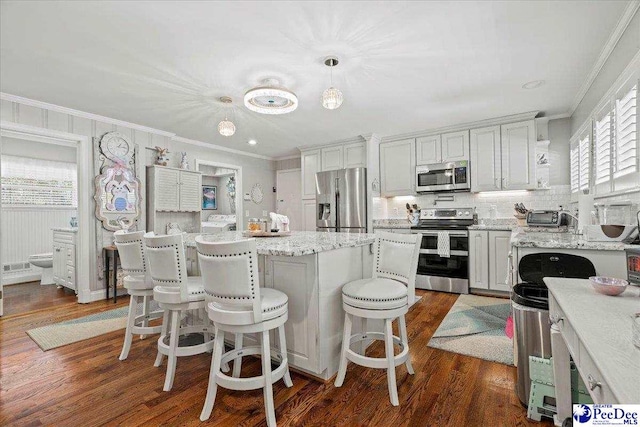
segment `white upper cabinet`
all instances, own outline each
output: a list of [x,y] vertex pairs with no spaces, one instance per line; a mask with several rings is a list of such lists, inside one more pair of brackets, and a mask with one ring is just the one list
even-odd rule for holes
[[366,167],[366,153],[365,144],[358,142],[359,143],[346,144],[344,147],[344,168]]
[[160,167],[155,167],[152,169],[154,174],[152,182],[155,194],[155,209],[159,211],[178,211],[180,203],[180,171],[176,169],[172,169]]
[[456,161],[469,160],[469,131],[465,130],[465,131],[454,132],[442,134],[441,139],[441,146],[442,144],[441,153],[442,162]]
[[441,163],[442,157],[441,135],[434,135],[430,136],[422,137],[416,139],[416,164],[421,165]]
[[381,197],[393,196],[410,195],[415,193],[414,187],[416,159],[415,158],[415,139],[409,139],[405,140],[395,141],[380,144],[380,164],[381,186]]
[[471,190],[472,192],[501,190],[501,157],[500,126],[485,127],[487,128],[473,129],[470,132],[470,152]]
[[534,119],[528,121],[470,130],[470,160],[472,192],[503,190],[528,190],[537,188],[535,165],[536,132]]
[[503,125],[501,127],[502,180],[502,189],[507,190],[527,190],[537,188],[535,168],[536,128],[535,130],[535,120],[528,121]]
[[180,171],[180,197],[179,195],[180,203],[180,211],[201,211],[202,201],[202,175],[196,172]]
[[316,194],[316,185],[315,176],[321,169],[321,155],[320,150],[311,150],[303,152],[301,156],[302,181],[302,198],[315,198]]
[[343,148],[341,145],[336,147],[321,148],[321,171],[327,171],[341,169],[343,168]]

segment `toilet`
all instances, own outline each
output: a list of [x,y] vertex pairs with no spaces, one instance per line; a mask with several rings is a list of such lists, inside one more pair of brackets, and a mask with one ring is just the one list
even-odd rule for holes
[[53,279],[53,253],[45,253],[41,254],[36,254],[29,256],[28,260],[31,265],[38,267],[42,268],[41,277],[41,285],[50,285],[55,283]]

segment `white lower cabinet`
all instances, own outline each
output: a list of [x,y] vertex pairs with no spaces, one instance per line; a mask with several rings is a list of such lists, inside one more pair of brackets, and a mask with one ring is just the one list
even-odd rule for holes
[[76,291],[76,232],[53,231],[53,279],[56,284]]
[[316,231],[316,203],[315,199],[308,199],[302,200],[303,226],[303,231]]
[[511,237],[511,231],[497,231],[469,230],[469,279],[471,288],[484,289],[494,291],[508,292],[510,289],[507,281],[508,267],[508,256],[511,245],[510,241]]

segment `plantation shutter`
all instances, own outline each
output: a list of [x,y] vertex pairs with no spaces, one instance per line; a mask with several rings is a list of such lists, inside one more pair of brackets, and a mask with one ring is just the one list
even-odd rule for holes
[[579,191],[580,187],[580,156],[579,143],[574,141],[570,148],[570,173],[571,193],[575,193]]
[[615,111],[614,138],[614,157],[613,162],[614,178],[618,178],[630,173],[636,172],[638,164],[637,139],[637,99],[638,85],[636,84],[625,94],[619,99],[615,99]]
[[602,184],[610,181],[611,177],[611,121],[612,113],[609,109],[599,120],[594,120],[594,149],[595,159],[594,163],[595,169],[595,184]]
[[579,142],[579,183],[580,181],[579,190],[588,190],[590,184],[589,180],[590,172],[590,160],[589,156],[590,146],[589,136],[587,133]]

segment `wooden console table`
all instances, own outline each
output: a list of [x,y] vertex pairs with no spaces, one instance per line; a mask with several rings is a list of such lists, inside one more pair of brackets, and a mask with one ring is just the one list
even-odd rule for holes
[[552,353],[556,392],[557,410],[555,425],[561,425],[564,419],[572,416],[571,386],[570,377],[570,355],[585,383],[594,402],[598,404],[636,404],[640,402],[640,349],[635,347],[632,342],[632,315],[640,310],[640,288],[628,286],[624,293],[615,297],[597,294],[588,280],[578,279],[544,278],[549,290]]

